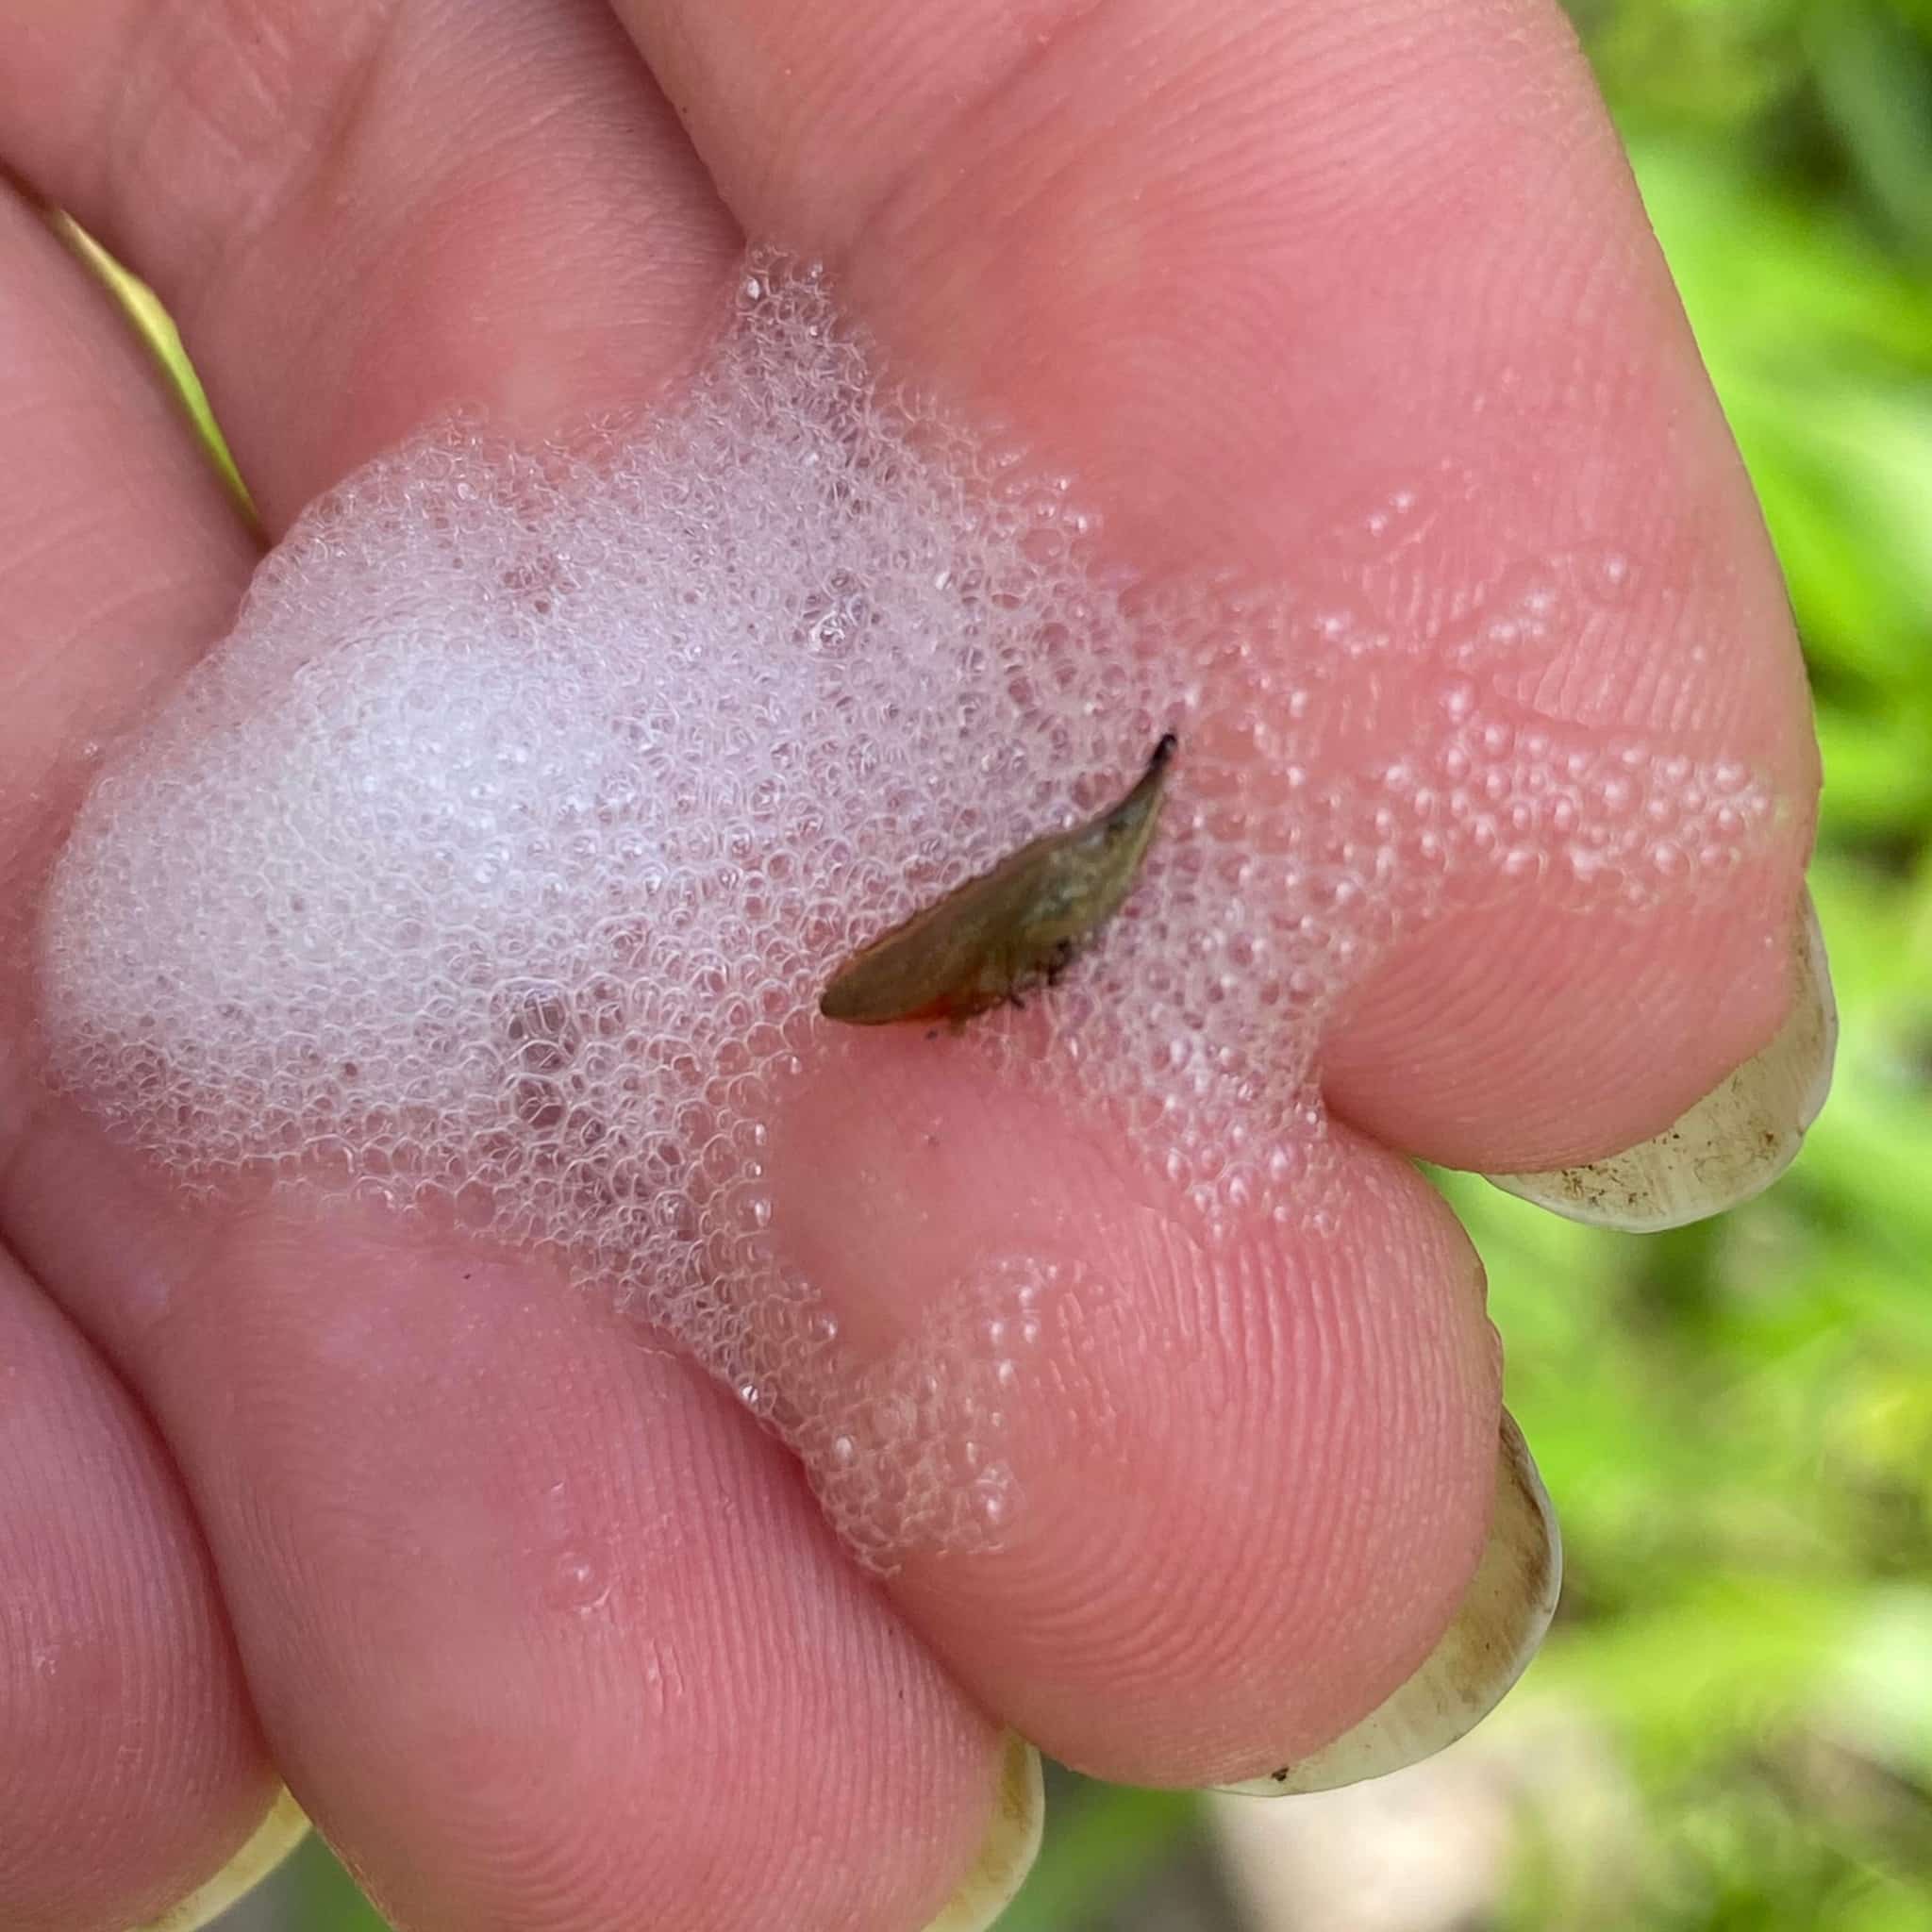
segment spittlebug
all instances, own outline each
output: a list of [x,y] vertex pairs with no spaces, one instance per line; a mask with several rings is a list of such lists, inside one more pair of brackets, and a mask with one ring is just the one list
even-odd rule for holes
[[1021,992],[1040,982],[1054,984],[1082,943],[1122,905],[1131,890],[1155,830],[1177,739],[1171,733],[1161,737],[1138,782],[1120,801],[1080,825],[1036,839],[858,951],[837,972],[820,998],[820,1011],[829,1019],[859,1025],[944,1019],[955,1025],[1003,1002],[1022,1005]]

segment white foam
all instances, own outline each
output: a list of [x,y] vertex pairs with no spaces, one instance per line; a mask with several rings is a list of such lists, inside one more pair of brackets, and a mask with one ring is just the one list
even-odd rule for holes
[[[761,1164],[768,1123],[811,1058],[817,991],[850,948],[1028,837],[1117,795],[1166,727],[1183,740],[1163,831],[1129,909],[1053,998],[1044,1061],[996,1014],[948,1045],[1113,1113],[1209,1236],[1232,1214],[1311,1215],[1323,1124],[1308,1074],[1324,1012],[1457,878],[1474,894],[1531,874],[1569,899],[1648,905],[1732,864],[1769,820],[1765,790],[1739,766],[1696,767],[1634,744],[1606,750],[1499,702],[1484,657],[1565,616],[1557,588],[1536,581],[1470,620],[1470,644],[1388,755],[1329,778],[1335,725],[1403,642],[1370,616],[1209,585],[1137,591],[1091,567],[1091,531],[1070,494],[878,384],[815,277],[755,262],[714,363],[682,406],[636,430],[532,454],[449,426],[370,465],[312,508],[260,570],[234,630],[89,798],[49,894],[41,961],[56,1073],[187,1181],[258,1171],[445,1204],[487,1236],[545,1245],[666,1325],[805,1451],[839,1525],[872,1558],[995,1537],[1017,1499],[994,1437],[1057,1288],[1055,1267],[1022,1256],[986,1264],[899,1356],[858,1373],[815,1285],[780,1272]],[[1417,499],[1401,491],[1364,527],[1394,543]]]

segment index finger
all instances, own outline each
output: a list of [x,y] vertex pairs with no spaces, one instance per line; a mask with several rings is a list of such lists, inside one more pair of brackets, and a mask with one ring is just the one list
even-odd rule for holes
[[[1675,902],[1667,926],[1633,925],[1605,891],[1575,920],[1556,916],[1562,832],[1546,829],[1524,886],[1407,934],[1323,1041],[1325,1090],[1356,1124],[1449,1165],[1534,1169],[1611,1152],[1661,1127],[1773,1035],[1791,995],[1788,940],[1812,820],[1818,772],[1801,659],[1758,512],[1574,33],[1545,0],[1346,8],[1256,0],[1217,8],[1047,0],[1012,8],[729,4],[669,8],[619,4],[741,222],[824,255],[887,348],[974,408],[1020,425],[1043,466],[1070,470],[1108,519],[1103,541],[1142,574],[1223,568],[1293,597],[1273,689],[1281,705],[1345,650],[1378,647],[1333,704],[1348,720],[1275,754],[1331,770],[1420,750],[1441,755],[1437,801],[1486,779],[1563,784],[1565,761],[1587,762],[1594,796],[1677,811],[1664,761],[1732,763],[1759,782],[1778,823],[1753,864]],[[1701,848],[1672,821],[1650,841],[1624,839],[1638,869],[1665,870]]]

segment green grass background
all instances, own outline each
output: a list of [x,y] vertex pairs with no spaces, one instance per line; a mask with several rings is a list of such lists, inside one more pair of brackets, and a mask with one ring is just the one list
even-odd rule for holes
[[[1836,1092],[1795,1169],[1769,1196],[1715,1223],[1647,1241],[1575,1229],[1458,1177],[1443,1177],[1489,1263],[1494,1313],[1509,1345],[1509,1395],[1561,1509],[1568,1555],[1565,1609],[1516,1703],[1557,1707],[1598,1741],[1618,1792],[1614,1888],[1585,1840],[1604,1820],[1581,1799],[1527,1817],[1496,1928],[1806,1928],[1806,1932],[1932,1932],[1932,0],[1574,0],[1572,7],[1627,142],[1641,189],[1761,498],[1789,579],[1815,688],[1827,781],[1815,882],[1844,1018]],[[1184,1898],[1191,1925],[1232,1924],[1202,1885],[1204,1812],[1195,1799],[1058,1781],[1044,1855],[1002,1932],[1093,1932],[1149,1924],[1149,1887]],[[308,1932],[375,1932],[380,1923],[314,1844],[280,1881],[280,1923]]]

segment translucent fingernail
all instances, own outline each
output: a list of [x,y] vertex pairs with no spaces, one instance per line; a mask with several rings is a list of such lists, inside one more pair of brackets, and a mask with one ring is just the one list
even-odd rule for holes
[[1041,1844],[1044,1807],[1042,1771],[1037,1750],[1015,1734],[1008,1733],[1002,1759],[993,1816],[970,1873],[925,1932],[983,1932],[993,1924],[1017,1893],[1032,1867]]
[[1378,1777],[1433,1756],[1467,1733],[1502,1700],[1539,1649],[1557,1604],[1561,1573],[1560,1542],[1555,1514],[1519,1428],[1506,1410],[1502,1418],[1491,1523],[1480,1561],[1450,1624],[1422,1665],[1372,1712],[1338,1740],[1263,1776],[1221,1789],[1261,1795],[1312,1792]]
[[287,1790],[282,1790],[257,1829],[222,1870],[170,1910],[138,1927],[132,1932],[196,1932],[215,1920],[274,1872],[309,1833],[309,1822]]
[[1771,1185],[1790,1166],[1829,1091],[1839,1028],[1823,935],[1807,891],[1792,947],[1797,985],[1790,1014],[1770,1044],[1730,1074],[1662,1133],[1625,1151],[1586,1165],[1541,1173],[1492,1174],[1487,1177],[1502,1190],[1576,1221],[1629,1232],[1656,1232],[1709,1217],[1746,1201]]

